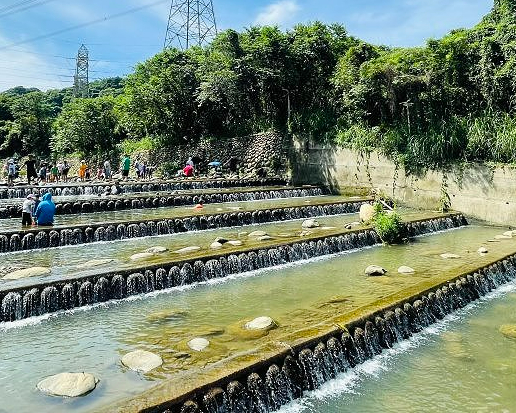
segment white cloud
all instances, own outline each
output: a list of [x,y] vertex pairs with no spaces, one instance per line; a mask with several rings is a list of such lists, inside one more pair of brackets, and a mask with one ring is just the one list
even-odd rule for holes
[[300,7],[295,0],[281,0],[264,8],[255,19],[254,23],[258,25],[274,25],[283,26],[294,21],[298,12]]

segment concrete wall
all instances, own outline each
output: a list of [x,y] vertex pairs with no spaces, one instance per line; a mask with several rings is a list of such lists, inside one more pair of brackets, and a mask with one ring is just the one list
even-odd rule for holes
[[472,164],[463,168],[458,167],[446,173],[431,171],[427,172],[422,176],[406,175],[402,168],[398,171],[393,162],[377,153],[372,153],[368,159],[361,157],[357,153],[347,149],[337,149],[330,147],[309,147],[296,143],[293,158],[293,181],[299,183],[325,183],[338,190],[344,191],[351,186],[378,190],[387,195],[392,196],[400,203],[408,206],[429,209],[438,209],[442,196],[449,196],[451,208],[476,218],[494,223],[509,225],[516,225],[516,168],[507,166],[501,167],[493,167],[482,164]]

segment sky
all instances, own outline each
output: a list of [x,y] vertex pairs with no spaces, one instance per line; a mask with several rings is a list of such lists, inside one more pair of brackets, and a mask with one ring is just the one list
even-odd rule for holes
[[[84,43],[88,49],[90,61],[90,80],[114,76],[123,76],[132,72],[135,65],[147,59],[162,50],[172,1],[176,2],[185,0],[1,0],[0,5],[0,91],[16,86],[36,87],[42,90],[72,86],[78,48]],[[440,38],[453,29],[474,26],[492,8],[492,0],[213,0],[218,31],[230,28],[240,31],[255,25],[276,25],[286,30],[298,23],[309,23],[317,20],[326,23],[339,23],[345,26],[350,34],[372,43],[393,46],[423,46],[428,38]]]

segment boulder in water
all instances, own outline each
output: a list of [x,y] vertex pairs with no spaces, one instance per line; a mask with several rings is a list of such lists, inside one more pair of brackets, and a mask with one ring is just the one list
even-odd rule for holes
[[277,326],[276,322],[270,317],[266,316],[262,316],[257,318],[256,318],[251,321],[247,322],[243,327],[247,330],[256,330],[267,331],[276,328]]
[[78,269],[87,269],[92,267],[96,267],[104,265],[114,261],[113,259],[94,259],[78,265],[77,266]]
[[154,257],[154,254],[147,252],[142,252],[144,253],[139,253],[131,255],[130,259],[134,261],[143,260],[149,259]]
[[512,324],[513,325],[504,325],[500,326],[499,330],[505,337],[513,339],[516,339],[516,325]]
[[3,277],[4,280],[14,280],[31,277],[46,275],[52,271],[48,268],[44,267],[32,267],[30,268],[22,269],[11,272]]
[[162,365],[163,361],[160,356],[150,352],[142,350],[137,350],[132,352],[131,352],[124,355],[121,360],[122,364],[132,370],[145,373],[150,371]]
[[320,224],[314,219],[306,219],[302,224],[302,228],[316,228],[320,227]]
[[217,237],[215,240],[215,242],[217,242],[221,244],[224,244],[228,242],[228,240],[222,237]]
[[204,350],[208,347],[210,343],[207,339],[203,338],[195,338],[187,342],[188,347],[195,351],[200,352]]
[[488,253],[488,249],[484,247],[481,247],[476,251],[480,254],[486,254]]
[[514,232],[512,231],[507,231],[503,233],[503,237],[504,236],[511,238],[514,236]]
[[457,259],[462,257],[456,254],[450,253],[445,253],[440,255],[440,257],[444,259]]
[[369,265],[365,270],[365,274],[369,276],[382,276],[388,272],[382,267],[375,265]]
[[403,274],[410,274],[415,272],[416,271],[412,268],[407,266],[400,266],[398,269],[398,273]]
[[361,205],[359,214],[361,222],[370,222],[374,217],[375,210],[374,209],[373,205],[369,204],[365,204]]
[[168,251],[168,248],[161,246],[153,246],[155,247],[151,247],[144,251],[146,253],[156,254],[160,254],[164,253]]
[[200,250],[202,248],[198,246],[189,246],[175,251],[173,252],[180,254],[186,254],[195,252]]
[[258,231],[254,231],[248,234],[248,237],[254,238],[266,236],[268,235],[267,233],[263,231],[257,230]]
[[211,249],[219,249],[223,247],[223,246],[220,242],[214,241],[216,242],[213,242],[210,246]]
[[68,373],[61,373],[45,378],[37,384],[37,388],[44,393],[51,395],[65,397],[76,397],[84,395],[95,389],[96,385],[99,381],[96,377],[89,373]]

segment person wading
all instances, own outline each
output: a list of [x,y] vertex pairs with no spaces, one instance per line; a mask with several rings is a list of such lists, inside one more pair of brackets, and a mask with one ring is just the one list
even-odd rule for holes
[[49,192],[43,195],[42,200],[36,209],[35,214],[36,223],[39,225],[53,225],[54,217],[56,209],[55,205],[52,200],[52,196]]

